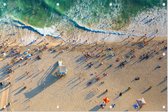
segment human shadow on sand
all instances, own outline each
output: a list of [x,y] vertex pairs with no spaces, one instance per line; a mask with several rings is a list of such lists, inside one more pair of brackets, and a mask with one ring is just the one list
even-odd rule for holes
[[25,85],[24,87],[22,87],[13,95],[17,95],[26,89]]
[[167,87],[165,87],[165,88],[161,90],[161,93],[165,92],[167,89]]
[[20,76],[15,79],[15,82],[19,82],[17,81],[24,79],[26,76],[25,72],[24,74]]
[[90,92],[86,95],[85,99],[88,100],[92,98],[96,95],[96,92]]
[[80,63],[84,62],[87,58],[84,56],[80,56],[82,57],[77,57],[79,58],[75,61],[80,64]]
[[100,108],[99,104],[98,106],[97,104],[96,106],[89,110],[90,111],[98,111]]
[[46,88],[50,86],[54,83],[59,79],[60,79],[60,77],[54,76],[52,75],[57,67],[57,63],[56,62],[53,66],[53,68],[52,66],[48,73],[46,73],[46,75],[44,76],[46,76],[43,80],[37,87],[26,93],[25,94],[26,98],[30,98],[29,99],[35,96],[39,93],[46,89]]
[[1,68],[0,69],[0,78],[1,78],[7,75],[8,74],[9,74],[8,70],[12,67],[8,65],[7,65]]
[[97,96],[97,98],[99,98],[106,94],[107,92],[105,90],[104,92]]

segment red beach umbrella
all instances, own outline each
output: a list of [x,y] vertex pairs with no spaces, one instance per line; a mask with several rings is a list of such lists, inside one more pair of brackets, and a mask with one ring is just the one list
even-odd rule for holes
[[106,103],[109,103],[110,101],[110,99],[106,97],[102,100]]

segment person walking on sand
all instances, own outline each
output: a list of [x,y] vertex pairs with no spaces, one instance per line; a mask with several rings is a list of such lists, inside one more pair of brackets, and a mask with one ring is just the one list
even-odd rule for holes
[[108,89],[106,89],[105,92],[106,94],[108,91]]
[[111,106],[113,109],[116,105],[117,104],[112,104]]
[[100,106],[103,110],[106,105],[105,102],[102,102],[100,105]]
[[120,92],[119,95],[120,98],[122,96],[122,92]]
[[140,77],[135,77],[131,82],[140,80]]
[[102,62],[98,65],[101,66],[103,65],[103,62]]

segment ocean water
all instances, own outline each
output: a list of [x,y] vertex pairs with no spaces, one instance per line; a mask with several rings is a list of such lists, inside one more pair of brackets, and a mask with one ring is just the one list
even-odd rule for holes
[[167,0],[0,0],[0,17],[4,17],[6,16],[17,19],[24,22],[25,23],[35,27],[41,28],[53,26],[51,25],[56,24],[67,22],[76,23],[81,24],[88,27],[93,27],[99,29],[119,29],[121,28],[128,23],[129,23],[130,19],[131,18],[135,16],[139,13],[145,10],[147,10],[156,7],[163,7],[163,3],[165,3],[165,7],[167,7]]

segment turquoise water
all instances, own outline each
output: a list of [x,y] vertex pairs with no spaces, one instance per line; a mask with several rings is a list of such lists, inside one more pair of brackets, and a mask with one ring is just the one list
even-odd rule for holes
[[114,29],[118,29],[122,27],[129,22],[130,18],[135,16],[140,12],[155,7],[163,7],[162,5],[163,3],[167,4],[167,0],[1,0],[0,3],[0,16],[3,17],[7,15],[18,19],[33,26],[41,28],[50,26],[53,24],[57,23],[61,23],[65,17],[69,19],[67,20],[72,20],[82,24],[86,26],[95,26],[96,24],[100,24],[102,23],[110,25],[109,28]]

